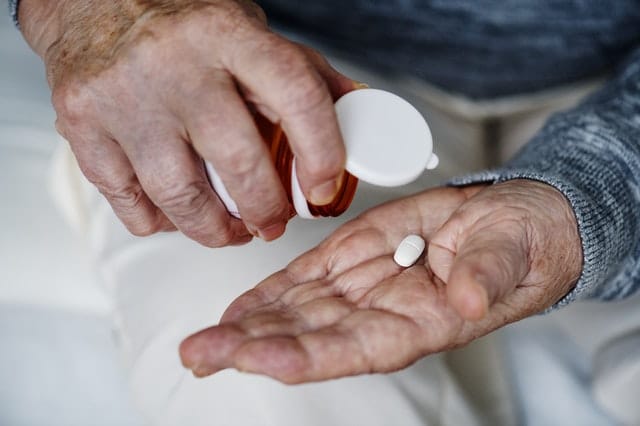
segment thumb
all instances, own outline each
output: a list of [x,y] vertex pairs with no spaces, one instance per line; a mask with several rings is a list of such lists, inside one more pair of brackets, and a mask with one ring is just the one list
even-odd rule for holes
[[449,302],[462,318],[469,320],[479,320],[485,317],[493,304],[500,300],[522,282],[529,271],[529,245],[526,231],[522,223],[514,220],[499,220],[488,224],[478,222],[465,225],[463,218],[456,218],[443,226],[431,240],[428,253],[429,263],[433,271],[447,286],[447,297]]

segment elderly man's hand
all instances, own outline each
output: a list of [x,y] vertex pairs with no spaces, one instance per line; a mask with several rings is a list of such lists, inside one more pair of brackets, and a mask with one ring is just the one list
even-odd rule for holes
[[[409,365],[425,355],[462,345],[501,326],[538,312],[550,306],[570,290],[578,278],[581,268],[581,248],[575,219],[566,199],[552,187],[537,182],[521,180],[489,186],[437,189],[375,208],[342,227],[321,244],[237,299],[226,311],[220,325],[203,331],[185,340],[181,347],[182,362],[198,376],[205,376],[229,367],[270,376],[287,383],[307,382],[366,373],[394,371]],[[419,234],[429,241],[427,258],[406,269],[395,264],[392,258],[396,247],[407,234]]]
[[[129,230],[140,236],[175,227],[206,246],[218,246],[249,241],[251,234],[270,240],[281,235],[290,216],[288,200],[252,117],[255,111],[282,125],[297,157],[298,174],[307,198],[318,205],[331,201],[341,178],[345,154],[333,107],[334,99],[355,87],[353,82],[333,70],[319,54],[270,32],[260,7],[247,0],[61,0],[56,2],[41,0],[22,0],[19,15],[25,37],[45,61],[60,133],[69,141],[85,175],[100,189]],[[200,157],[212,162],[239,208],[244,222],[231,218],[209,185]]]

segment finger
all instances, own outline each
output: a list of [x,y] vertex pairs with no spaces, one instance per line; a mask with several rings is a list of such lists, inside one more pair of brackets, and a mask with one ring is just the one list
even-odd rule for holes
[[[334,297],[343,297],[348,301],[356,303],[370,290],[390,278],[397,275],[406,270],[395,263],[390,254],[360,262],[352,268],[332,279],[327,278],[285,287],[281,286],[278,290],[269,289],[261,284],[258,294],[262,295],[250,309],[248,302],[244,301],[245,315],[249,312],[254,313],[260,310],[262,305],[265,309],[271,309],[274,304],[282,311],[294,311],[300,306],[316,300]],[[268,293],[280,293],[275,297],[271,297],[268,303],[264,303]],[[238,309],[234,309],[237,321],[240,317],[241,313]],[[300,316],[301,320],[306,320],[305,316]]]
[[291,279],[286,270],[282,270],[272,275],[264,280],[252,289],[246,292],[234,300],[225,311],[221,319],[221,323],[237,321],[243,317],[249,312],[271,304],[289,289],[297,285],[297,283]]
[[238,322],[223,324],[203,330],[185,339],[180,346],[180,354],[183,365],[192,370],[195,376],[202,377],[212,374],[220,370],[233,366],[234,362],[233,358],[237,349],[251,339],[275,335],[296,335],[302,332],[305,326],[303,322],[297,321],[282,312],[272,310],[256,313]]
[[371,226],[371,222],[359,218],[348,223],[339,228],[328,238],[315,248],[297,258],[287,266],[287,272],[291,279],[297,282],[326,279],[333,279],[362,263],[375,258],[387,255],[390,259],[397,246],[405,235],[404,233],[385,232],[386,223],[380,227],[376,226]]
[[[403,268],[398,267],[388,255],[364,263],[349,271],[333,283],[318,281],[292,286],[283,290],[278,298],[265,304],[267,299],[265,291],[252,292],[240,298],[240,305],[237,300],[225,314],[223,326],[211,328],[188,338],[182,345],[181,350],[184,365],[195,370],[197,376],[202,376],[212,374],[220,369],[235,366],[233,345],[239,347],[257,339],[269,337],[296,336],[314,330],[322,329],[338,322],[354,312],[359,299],[380,282],[400,273]],[[238,330],[243,330],[244,336],[238,335]],[[222,349],[214,349],[218,345]],[[231,316],[235,322],[230,322]]]
[[181,357],[184,366],[191,369],[199,377],[212,374],[222,369],[235,366],[235,353],[244,345],[254,340],[270,337],[297,336],[303,333],[328,326],[337,322],[352,313],[355,308],[352,304],[341,298],[328,296],[314,299],[288,310],[268,308],[263,311],[257,312],[235,323],[229,323],[207,329],[193,335],[184,340],[180,348]]
[[310,47],[299,44],[298,45],[307,55],[309,59],[313,64],[320,75],[326,83],[330,93],[334,102],[336,101],[345,94],[359,88],[367,87],[365,84],[357,82],[347,77],[335,69],[320,52]]
[[[241,295],[233,301],[225,311],[220,322],[223,323],[239,321],[249,314],[268,308],[276,303],[284,307],[293,307],[307,302],[315,298],[333,296],[340,292],[323,277],[316,278],[300,276],[296,278],[288,268],[274,274],[261,282],[257,286]],[[311,259],[316,251],[313,250],[302,256]]]
[[[316,278],[305,277],[298,275],[300,281],[296,281],[295,276],[289,269],[276,273],[233,301],[221,318],[221,323],[240,321],[246,316],[263,309],[267,309],[272,305],[278,302],[281,306],[291,309],[316,299],[334,296],[343,296],[346,300],[356,303],[363,298],[369,290],[385,280],[398,274],[404,270],[394,262],[390,253],[359,262],[351,268],[331,279],[324,276]],[[312,259],[318,251],[312,251],[302,257]]]
[[421,355],[421,345],[415,344],[421,337],[421,332],[418,326],[407,318],[380,311],[356,311],[335,325],[295,336],[276,336],[251,340],[243,344],[234,355],[234,367],[242,371],[264,374],[286,383],[297,383],[322,380],[365,373],[393,371],[404,367]]
[[133,141],[122,136],[121,144],[126,152],[144,189],[152,200],[186,236],[208,247],[218,247],[247,242],[251,237],[242,222],[231,217],[213,191],[207,179],[202,162],[189,145],[168,130],[156,129],[155,133],[139,133],[140,140]]
[[[321,245],[305,253],[294,260],[284,270],[272,275],[233,301],[222,316],[221,322],[236,321],[248,312],[282,299],[289,305],[295,298],[303,295],[306,283],[321,283],[325,286],[330,280],[337,278],[332,285],[343,294],[349,294],[353,289],[359,295],[363,286],[356,277],[359,272],[368,276],[385,275],[388,268],[382,268],[376,263],[371,266],[365,266],[341,277],[342,273],[372,259],[385,255],[387,267],[391,261],[391,267],[396,273],[399,267],[391,260],[393,252],[392,243],[388,243],[382,233],[374,229],[367,228],[361,229],[351,226],[352,230],[347,232],[339,230]],[[353,298],[355,293],[348,296]]]
[[245,331],[248,337],[255,338],[274,336],[296,336],[302,333],[320,329],[335,323],[352,313],[356,308],[354,304],[337,295],[335,291],[328,286],[315,286],[312,290],[314,296],[301,300],[297,300],[294,306],[283,306],[279,303],[261,310],[257,311],[237,322],[238,327]]
[[200,90],[188,99],[188,103],[182,105],[180,114],[194,147],[202,157],[212,163],[238,207],[243,220],[252,232],[266,240],[272,240],[283,234],[289,215],[289,206],[287,198],[272,161],[269,152],[256,127],[255,123],[244,102],[240,97],[230,76],[226,74],[213,77],[203,82]]
[[233,355],[239,346],[244,343],[247,339],[246,333],[233,323],[221,325],[207,329],[190,336],[181,343],[179,348],[179,352],[183,366],[191,370],[196,377],[203,377],[229,367],[233,362]]
[[480,320],[486,316],[491,306],[513,290],[521,283],[529,271],[529,263],[527,233],[521,222],[509,220],[498,221],[485,226],[475,224],[472,230],[465,229],[460,218],[456,217],[445,225],[434,237],[431,242],[428,256],[430,264],[435,273],[447,284],[447,298],[459,315],[468,320]]
[[[292,283],[285,272],[278,273],[266,280],[257,287],[241,296],[232,303],[223,316],[221,324],[229,327],[214,327],[196,334],[186,339],[181,348],[183,364],[196,370],[199,376],[211,374],[220,369],[232,366],[230,345],[226,340],[220,343],[221,335],[228,334],[236,345],[240,345],[250,338],[273,336],[295,336],[305,331],[322,328],[339,321],[355,309],[355,303],[379,282],[398,274],[402,269],[388,255],[362,263],[341,276],[333,282],[322,280],[296,285]],[[219,344],[224,350],[211,348]],[[246,335],[240,336],[237,330],[242,330]]]
[[[332,67],[330,63],[316,50],[301,44],[297,44],[305,53],[327,85],[330,94],[334,102],[347,93],[360,88],[368,87],[366,84],[355,81],[345,76]],[[256,107],[258,111],[272,123],[279,123],[282,121],[280,116],[267,105],[254,93],[247,87],[240,83],[238,85],[243,98]]]
[[138,236],[146,236],[161,231],[168,231],[175,230],[174,226],[164,214],[153,203],[144,191],[127,157],[119,145],[114,141],[106,136],[101,136],[94,132],[88,131],[65,132],[78,163],[83,173],[97,188],[105,197],[110,204],[114,212],[131,233]]
[[245,86],[260,99],[260,103],[266,105],[282,119],[282,125],[296,158],[298,175],[303,190],[306,196],[312,203],[321,205],[330,202],[334,197],[341,181],[345,160],[345,152],[335,113],[332,97],[326,82],[306,53],[299,47],[275,34],[258,29],[247,31],[246,37],[240,40],[241,46],[233,50],[224,60],[226,68]]

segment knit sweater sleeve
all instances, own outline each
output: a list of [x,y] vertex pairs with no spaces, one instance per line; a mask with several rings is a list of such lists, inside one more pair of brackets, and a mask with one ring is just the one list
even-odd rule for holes
[[554,308],[565,305],[575,300],[591,298],[610,300],[623,298],[640,289],[640,49],[636,49],[621,67],[609,83],[574,109],[554,115],[537,135],[509,162],[500,168],[454,179],[452,185],[463,185],[481,182],[496,182],[524,178],[544,182],[556,188],[564,194],[572,206],[576,216],[583,249],[583,271],[574,289],[557,303]]
[[13,21],[16,26],[19,26],[17,13],[18,11],[18,4],[19,0],[9,0],[9,3],[8,1],[10,16],[12,17]]

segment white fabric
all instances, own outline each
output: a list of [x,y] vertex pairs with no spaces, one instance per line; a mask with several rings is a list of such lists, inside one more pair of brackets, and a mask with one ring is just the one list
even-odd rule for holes
[[98,285],[90,254],[82,240],[73,234],[55,207],[48,193],[50,159],[58,140],[53,124],[55,116],[51,107],[41,62],[28,48],[2,8],[0,15],[0,342],[0,425],[27,426],[142,426],[132,409],[121,365],[111,338],[110,302]]
[[626,424],[640,424],[640,406],[638,402],[638,390],[640,390],[640,339],[640,326],[633,331],[620,336],[608,342],[596,355],[594,360],[595,368],[593,391],[595,398],[608,412],[615,413],[616,417]]
[[0,183],[0,302],[34,304],[73,310],[85,313],[107,314],[111,304],[96,284],[91,257],[80,240],[71,233],[66,223],[54,207],[48,191],[50,159],[58,138],[53,126],[55,115],[51,107],[41,61],[28,48],[5,14],[0,25]]

